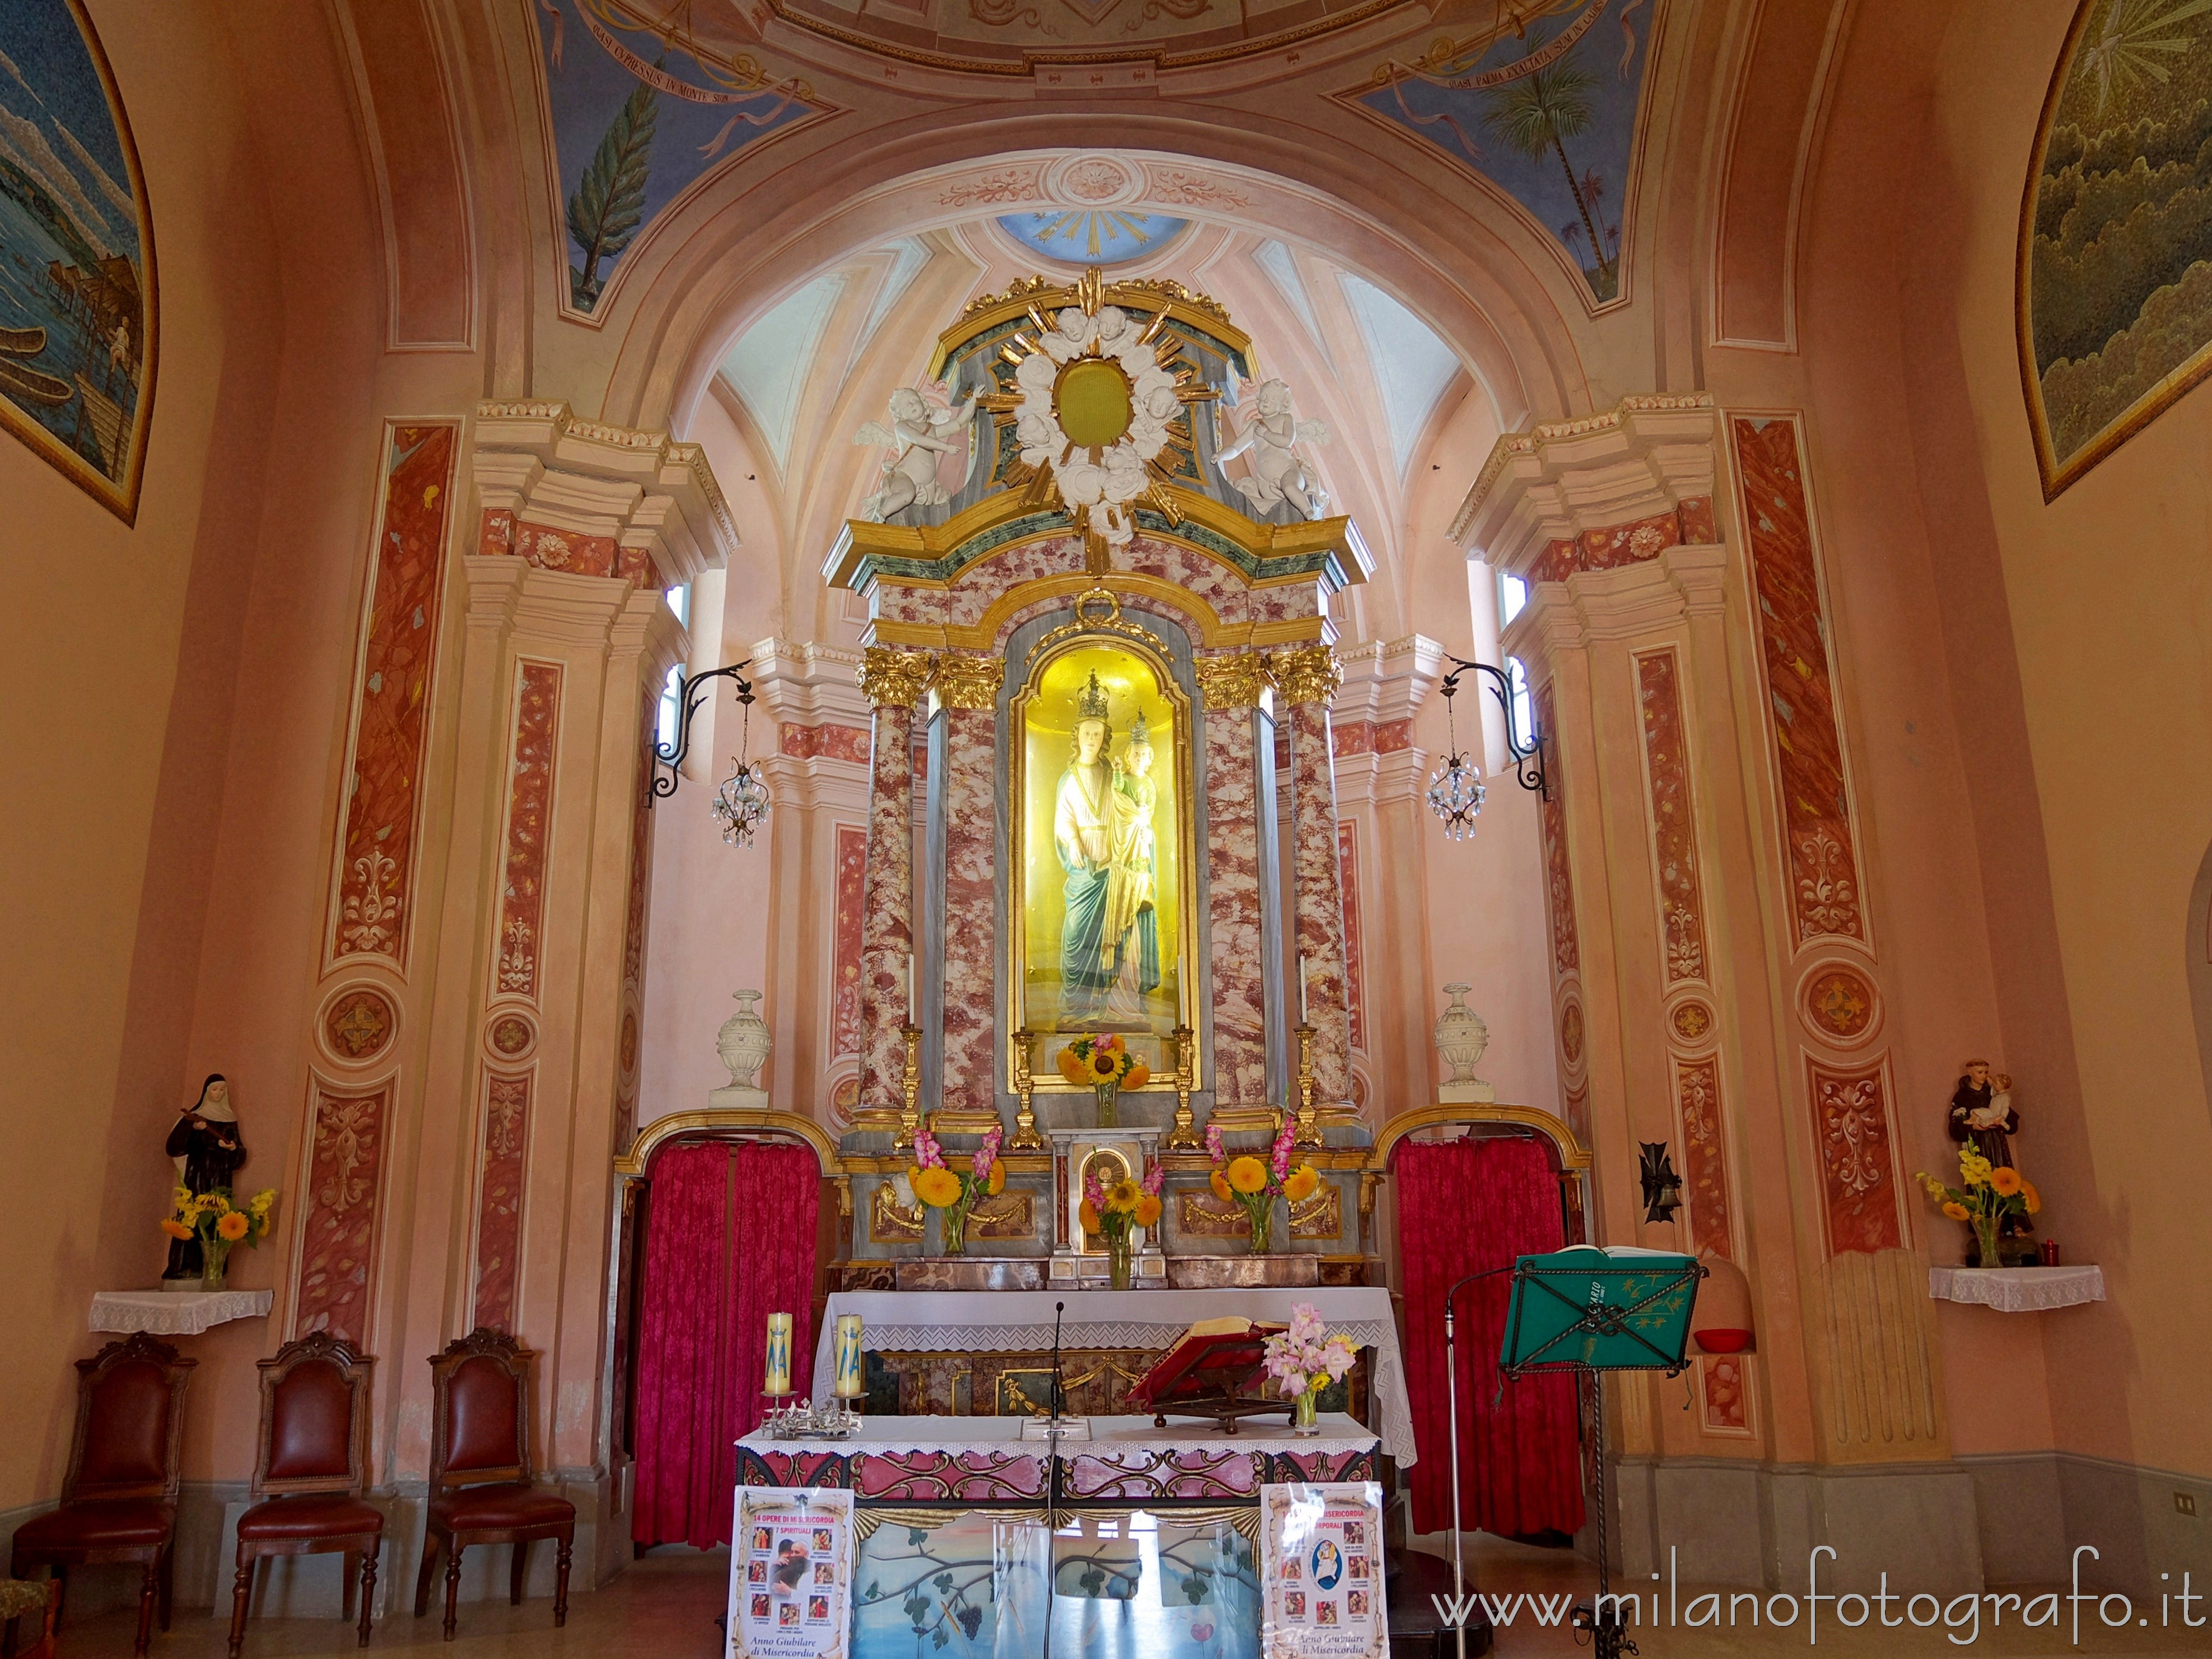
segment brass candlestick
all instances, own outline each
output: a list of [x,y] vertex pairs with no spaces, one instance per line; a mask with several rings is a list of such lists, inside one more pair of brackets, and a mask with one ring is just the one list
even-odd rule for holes
[[1321,1146],[1324,1142],[1318,1125],[1310,1051],[1316,1028],[1303,1021],[1293,1029],[1298,1043],[1297,1081],[1299,1098],[1294,1146]]
[[1171,1034],[1176,1057],[1175,1079],[1177,1099],[1173,1125],[1164,1142],[1166,1151],[1198,1151],[1203,1145],[1195,1128],[1190,1101],[1194,1080],[1192,1060],[1193,1032],[1189,1027],[1177,1026]]
[[919,1046],[921,1034],[919,1027],[909,1023],[902,1028],[905,1054],[902,1089],[902,1103],[894,1152],[913,1147],[920,1120],[918,1103],[921,1083]]
[[1019,1099],[1015,1132],[1006,1144],[1008,1151],[1033,1151],[1043,1149],[1046,1144],[1037,1129],[1033,1106],[1034,1084],[1030,1048],[1030,1033],[1024,1030],[1015,1036],[1012,1056],[1016,1092]]

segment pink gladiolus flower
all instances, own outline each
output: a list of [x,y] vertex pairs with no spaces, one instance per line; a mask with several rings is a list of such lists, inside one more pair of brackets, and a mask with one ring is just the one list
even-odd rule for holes
[[1141,1182],[1142,1190],[1149,1195],[1158,1197],[1164,1184],[1164,1166],[1155,1163],[1147,1170]]
[[1206,1147],[1211,1160],[1218,1165],[1226,1161],[1223,1138],[1218,1126],[1209,1122],[1205,1132]]

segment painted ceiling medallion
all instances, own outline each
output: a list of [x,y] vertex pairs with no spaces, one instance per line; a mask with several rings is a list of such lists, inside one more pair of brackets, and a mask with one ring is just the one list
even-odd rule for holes
[[1186,228],[1189,221],[1154,213],[1076,209],[1006,215],[995,221],[1001,230],[1030,253],[1066,263],[1113,266],[1153,255]]

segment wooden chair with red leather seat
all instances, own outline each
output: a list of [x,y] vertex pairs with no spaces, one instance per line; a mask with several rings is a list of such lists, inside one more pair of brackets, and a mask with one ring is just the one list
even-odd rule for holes
[[146,1654],[157,1609],[161,1629],[169,1628],[173,1588],[173,1545],[179,1486],[183,1395],[194,1361],[146,1333],[136,1333],[78,1362],[80,1386],[73,1446],[60,1507],[25,1523],[14,1535],[11,1576],[21,1578],[27,1567],[47,1565],[64,1585],[55,1593],[54,1625],[58,1627],[69,1569],[88,1565],[138,1564],[143,1570],[135,1654]]
[[574,1504],[532,1485],[527,1442],[527,1376],[534,1354],[504,1333],[481,1328],[454,1341],[429,1362],[433,1372],[434,1415],[428,1510],[415,1609],[417,1618],[427,1614],[435,1563],[441,1547],[447,1553],[443,1637],[454,1639],[462,1553],[470,1546],[511,1543],[510,1600],[516,1606],[523,1600],[528,1543],[547,1536],[557,1540],[555,1627],[565,1626],[575,1519]]
[[368,1481],[368,1395],[374,1362],[326,1333],[317,1332],[283,1346],[274,1357],[259,1360],[261,1403],[258,1450],[250,1506],[238,1520],[235,1578],[228,1649],[231,1659],[241,1653],[257,1565],[264,1557],[343,1553],[343,1616],[353,1616],[358,1555],[358,1645],[368,1645],[384,1516],[361,1497]]

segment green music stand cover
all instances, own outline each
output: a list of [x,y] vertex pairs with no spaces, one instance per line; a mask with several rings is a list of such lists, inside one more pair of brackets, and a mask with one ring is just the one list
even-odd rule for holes
[[1683,1370],[1697,1286],[1705,1270],[1692,1257],[1674,1253],[1576,1246],[1557,1252],[1517,1258],[1499,1364],[1505,1375],[1559,1370],[1662,1370],[1671,1375]]

